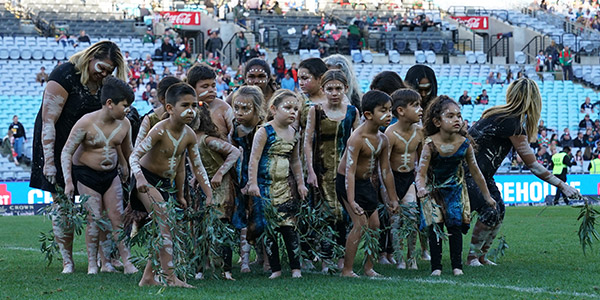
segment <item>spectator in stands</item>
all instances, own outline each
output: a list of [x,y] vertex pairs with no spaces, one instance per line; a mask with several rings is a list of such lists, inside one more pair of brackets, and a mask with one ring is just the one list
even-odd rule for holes
[[564,131],[565,132],[561,135],[559,143],[561,147],[566,147],[564,146],[572,147],[574,146],[574,142],[570,134],[569,128],[565,128]]
[[130,78],[134,79],[136,83],[136,89],[142,82],[142,77],[143,73],[141,69],[141,67],[139,61],[135,61],[137,62],[134,62],[133,69],[132,69],[130,74]]
[[245,7],[250,10],[254,11],[255,13],[259,13],[259,12],[261,8],[261,4],[262,0],[246,0],[246,2]]
[[[55,200],[58,195],[55,187],[59,186],[64,189],[64,181],[60,161],[60,155],[73,126],[83,115],[101,109],[100,94],[103,79],[114,72],[119,79],[126,80],[127,76],[127,67],[119,48],[113,41],[101,41],[71,56],[69,62],[55,68],[50,75],[48,83],[44,89],[42,104],[35,122],[33,148],[33,159],[30,186],[50,192]],[[72,273],[74,269],[72,253],[73,230],[60,225],[60,216],[53,220],[53,227],[63,263],[63,273]],[[102,266],[106,270],[108,266]]]
[[586,142],[584,138],[583,132],[579,131],[577,134],[577,136],[574,140],[573,142],[573,146],[576,148],[581,148],[586,146]]
[[589,96],[587,98],[586,96],[585,102],[581,105],[580,112],[582,113],[589,114],[593,114],[594,112],[593,105]]
[[526,78],[526,77],[522,71],[519,71],[517,74],[516,80],[517,79]]
[[300,49],[318,49],[319,43],[319,39],[317,29],[312,29],[309,36],[303,36],[300,41]]
[[359,42],[361,38],[361,31],[357,24],[351,24],[348,28],[348,40],[350,48],[350,50],[353,50],[358,49]]
[[310,30],[309,25],[305,24],[302,29],[302,33],[301,31],[302,36],[309,36],[311,32],[311,28]]
[[179,57],[175,60],[174,65],[178,66],[181,65],[184,69],[184,70],[189,68],[191,65],[191,63],[188,57],[187,58],[187,54],[184,50]]
[[[63,47],[66,47],[67,43],[69,40],[69,39],[65,30],[64,29],[60,29],[59,33],[60,34],[55,37],[55,42],[56,40],[57,44],[62,44]],[[73,45],[72,43],[71,45]]]
[[559,64],[559,53],[555,41],[551,41],[551,44],[544,50],[547,54],[547,61],[549,62],[549,66],[548,71],[554,71],[554,67]]
[[163,42],[161,46],[161,50],[163,59],[163,61],[172,61],[176,59],[175,53],[176,54],[177,53],[177,49],[171,44],[171,40],[170,37],[166,36],[163,38]]
[[148,83],[147,85],[146,83],[144,92],[142,94],[142,100],[147,101],[149,100],[151,96],[151,92],[152,88]]
[[24,145],[27,141],[26,133],[22,123],[19,122],[17,115],[13,115],[13,121],[9,127],[9,134],[12,138],[13,146],[18,161],[21,161],[24,154]]
[[246,26],[246,20],[248,13],[244,7],[242,1],[238,1],[237,5],[233,7],[232,11],[233,11],[234,18],[234,22],[239,25],[245,28]]
[[219,53],[222,49],[223,47],[223,43],[222,39],[218,36],[219,32],[218,30],[211,30],[209,34],[210,35],[210,39],[208,40],[206,44],[206,48],[207,52],[213,53],[214,58],[215,57],[220,57]]
[[290,72],[290,74],[295,83],[297,89],[299,88],[298,77],[298,69],[296,64],[294,61],[291,66],[288,72]]
[[560,53],[560,56],[559,61],[562,67],[563,73],[563,79],[572,81],[573,77],[572,62],[572,58],[569,46],[565,45],[563,49]]
[[505,81],[504,79],[505,84],[509,84],[513,81],[512,72],[511,70],[508,70],[506,76]]
[[481,94],[480,95],[476,97],[476,104],[483,105],[487,105],[489,102],[489,97],[487,94],[487,93],[486,89],[483,89]]
[[219,98],[223,98],[227,96],[227,91],[229,90],[229,86],[223,79],[223,75],[218,75],[216,79],[216,86],[215,84],[216,90],[216,96]]
[[545,130],[541,130],[539,135],[537,141],[539,147],[548,147],[550,143],[550,140],[547,135],[547,131]]
[[186,73],[184,69],[183,70],[183,66],[179,65],[176,70],[175,75],[175,77],[179,78],[180,80],[184,81],[186,77]]
[[569,17],[569,21],[574,22],[576,22],[577,18],[576,14],[573,10],[573,8],[569,8],[567,14],[568,19]]
[[558,135],[555,133],[553,133],[550,138],[549,142],[551,146],[559,146],[560,144],[559,145]]
[[544,71],[544,67],[546,63],[546,56],[545,56],[543,51],[541,49],[536,57],[536,71],[538,72],[542,72]]
[[547,169],[550,163],[551,157],[547,152],[547,148],[543,146],[542,146],[540,147],[539,147],[537,152],[536,154],[536,158],[537,162],[541,164]]
[[594,127],[593,125],[594,130],[599,131],[600,131],[600,119],[596,119],[594,122]]
[[154,69],[154,64],[150,54],[147,54],[146,58],[144,61],[144,68],[143,72],[146,77],[153,75],[156,75],[156,71]]
[[428,31],[426,30],[430,27],[434,27],[435,25],[435,23],[428,17],[430,16],[425,16],[425,17],[421,24],[422,30],[423,31]]
[[462,105],[471,105],[473,104],[471,100],[473,99],[468,95],[468,91],[466,90],[464,90],[463,95],[462,94],[459,98],[459,103]]
[[390,32],[396,30],[396,27],[394,22],[392,18],[390,17],[384,25],[384,28],[385,32]]
[[584,129],[591,128],[593,127],[593,123],[591,119],[589,114],[586,114],[583,120],[581,120],[579,124],[579,128]]
[[134,58],[130,56],[130,55],[129,51],[125,51],[124,54],[124,59],[128,64],[134,60]]
[[148,85],[150,85],[151,89],[157,89],[158,87],[158,85],[156,81],[155,80],[154,76],[149,76],[148,78],[149,80],[147,84]]
[[592,128],[589,128],[585,129],[584,139],[586,142],[586,144],[591,136],[592,140],[593,138],[594,137]]
[[45,67],[43,65],[40,69],[40,72],[36,74],[36,82],[39,82],[41,85],[42,87],[48,80],[48,75],[45,71]]
[[170,71],[169,67],[165,66],[164,68],[163,66],[163,72],[161,78],[163,78],[169,76],[173,76],[172,72]]
[[292,77],[291,71],[287,71],[289,72],[286,72],[285,76],[281,81],[281,88],[283,89],[287,89],[293,91],[297,90],[296,89],[296,83],[295,83],[293,78]]
[[368,25],[370,26],[374,26],[375,22],[376,24],[377,19],[374,15],[374,13],[373,12],[369,12],[367,20]]
[[494,80],[494,83],[503,86],[505,82],[506,81],[502,79],[502,75],[501,72],[497,72],[496,77]]
[[486,79],[486,84],[494,85],[493,84],[495,83],[495,80],[493,72],[490,72]]
[[583,154],[581,150],[577,150],[577,151],[574,158],[573,157],[574,165],[571,169],[571,172],[583,172],[583,166],[584,162],[583,158]]
[[243,32],[239,32],[236,38],[235,45],[236,43],[236,54],[238,58],[239,62],[239,64],[242,64],[246,62],[246,59],[244,53],[245,50],[249,44]]
[[327,32],[327,31],[331,32],[332,31],[337,31],[337,27],[335,23],[334,22],[333,18],[331,18],[328,23],[324,25],[323,29]]
[[89,47],[90,44],[91,46],[91,41],[89,36],[86,34],[85,30],[80,30],[79,35],[77,39],[77,46],[82,45],[80,44],[87,43]]
[[280,83],[281,79],[285,76],[286,70],[286,65],[284,57],[282,52],[278,52],[276,59],[275,57],[272,63],[272,66],[275,72],[276,78],[276,83]]

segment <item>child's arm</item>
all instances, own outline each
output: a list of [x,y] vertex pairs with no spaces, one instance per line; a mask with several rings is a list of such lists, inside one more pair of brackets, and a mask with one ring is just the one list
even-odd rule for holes
[[525,164],[535,176],[548,183],[557,187],[568,197],[581,197],[580,192],[576,189],[567,184],[555,176],[550,172],[541,164],[537,161],[528,143],[527,136],[521,135],[508,137]]
[[234,116],[233,111],[230,105],[226,104],[227,108],[224,114],[225,128],[226,126],[227,132],[226,137],[229,141],[232,134],[233,128],[234,128],[233,125]]
[[133,148],[131,136],[131,125],[128,119],[124,118],[125,125],[126,125],[124,129],[127,133],[120,146],[120,151],[118,151],[119,166],[121,171],[122,179],[123,183],[127,182],[129,175],[129,171],[128,160],[131,155]]
[[219,153],[227,157],[221,166],[217,171],[211,180],[211,185],[213,189],[219,187],[225,174],[232,168],[242,153],[236,148],[229,143],[220,139],[212,137],[206,137],[206,144],[208,148]]
[[72,158],[74,153],[84,139],[86,135],[86,131],[82,127],[81,122],[77,122],[74,126],[71,131],[61,154],[61,159],[62,171],[64,175],[65,187],[64,193],[70,200],[74,195],[74,185],[72,177],[71,169],[72,163]]
[[55,155],[54,150],[55,144],[56,130],[55,125],[62,112],[63,107],[68,97],[68,93],[61,85],[53,81],[49,81],[46,86],[43,97],[42,110],[42,131],[41,135],[43,148],[44,162],[43,174],[51,184],[55,184],[57,171],[54,160],[55,160]]
[[353,124],[353,130],[357,129],[360,124],[360,115],[361,117],[359,110],[357,108],[353,108],[356,110],[356,116],[355,120]]
[[147,117],[149,116],[145,116],[140,126],[136,140],[134,145],[136,146],[140,144],[146,136],[150,130],[150,119]]
[[380,170],[385,189],[387,192],[389,203],[387,203],[388,206],[392,212],[392,213],[396,213],[398,210],[398,206],[399,200],[396,192],[394,180],[392,171],[390,163],[390,155],[389,157],[390,149],[390,144],[386,136],[382,134],[380,138],[383,138],[383,146],[379,160]]
[[136,187],[139,193],[148,193],[148,183],[141,169],[139,161],[145,154],[151,150],[153,146],[158,143],[159,138],[157,133],[156,135],[156,130],[152,130],[142,141],[142,142],[136,145],[129,159],[132,174],[136,179]]
[[177,191],[176,193],[177,201],[182,204],[187,202],[184,196],[184,187],[186,177],[185,166],[185,159],[181,159],[177,167],[176,172],[175,179],[175,183]]
[[247,190],[246,194],[251,196],[260,197],[260,191],[258,187],[257,179],[258,173],[258,165],[262,155],[263,150],[267,140],[267,135],[265,129],[261,127],[257,131],[253,140],[253,142],[248,169],[248,177]]
[[487,204],[492,207],[496,207],[496,202],[491,196],[488,188],[487,187],[485,179],[482,174],[477,164],[474,153],[473,147],[470,144],[467,150],[466,158],[470,173],[472,176],[475,182],[478,186]]
[[[204,167],[198,150],[198,146],[195,133],[191,129],[185,128],[189,130],[189,136],[193,136],[193,140],[187,144],[187,148],[191,163],[192,170],[196,179],[200,186],[200,187],[206,196],[205,205],[207,206],[212,205],[212,191],[208,177],[206,171]],[[183,190],[183,188],[180,189]]]
[[364,214],[364,210],[355,202],[355,176],[360,149],[360,143],[357,138],[353,139],[352,137],[348,140],[348,144],[346,156],[346,165],[345,184],[347,192],[347,196],[348,204],[355,214],[360,215]]
[[304,141],[304,148],[305,160],[307,168],[307,183],[315,187],[318,187],[318,182],[317,177],[314,171],[313,164],[313,139],[315,126],[314,125],[315,120],[316,116],[316,110],[315,106],[310,108],[308,113]]
[[426,186],[427,182],[427,173],[431,157],[431,153],[429,145],[424,145],[421,153],[421,157],[417,169],[417,175],[415,180],[415,184],[417,189],[417,196],[420,198],[425,197],[428,193]]
[[303,177],[303,172],[300,157],[299,151],[300,147],[298,142],[294,147],[290,161],[293,174],[298,185],[297,189],[300,196],[303,201],[307,197],[308,191],[305,185]]

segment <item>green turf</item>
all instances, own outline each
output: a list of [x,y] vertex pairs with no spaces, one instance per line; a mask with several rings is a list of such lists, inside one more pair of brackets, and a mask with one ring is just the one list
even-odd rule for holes
[[[136,284],[142,275],[102,274],[91,276],[86,275],[87,267],[83,237],[77,237],[75,248],[76,273],[68,275],[60,274],[61,269],[60,262],[54,262],[48,269],[39,250],[38,233],[50,229],[50,221],[38,216],[16,217],[0,217],[0,299],[190,299],[413,299],[600,299],[600,243],[584,257],[576,234],[578,226],[576,219],[579,209],[564,207],[549,207],[538,216],[544,207],[512,207],[507,209],[506,223],[502,230],[510,247],[495,267],[464,267],[465,276],[457,277],[450,275],[448,248],[444,245],[444,275],[439,278],[431,278],[429,262],[419,261],[419,271],[398,270],[389,266],[376,266],[376,270],[386,276],[382,279],[372,280],[366,278],[347,279],[332,275],[323,275],[305,272],[302,279],[290,279],[289,270],[284,269],[284,277],[276,280],[267,280],[268,274],[254,270],[253,274],[239,274],[239,268],[234,267],[235,282],[228,282],[211,279],[201,281],[189,280],[197,288],[192,290],[176,288],[161,289],[157,287],[139,288]],[[469,235],[465,237],[465,258]],[[358,261],[354,270],[360,270]]]

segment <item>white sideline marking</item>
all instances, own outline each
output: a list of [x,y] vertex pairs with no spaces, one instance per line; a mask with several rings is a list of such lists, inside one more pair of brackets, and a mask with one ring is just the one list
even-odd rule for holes
[[406,282],[411,282],[431,284],[447,284],[456,285],[464,287],[492,288],[497,289],[503,289],[532,294],[540,294],[561,295],[580,298],[580,297],[584,297],[600,299],[600,295],[596,294],[564,291],[552,291],[547,288],[524,287],[516,286],[478,283],[462,282],[442,279],[438,280],[430,279],[421,279],[417,278],[413,279],[408,279],[389,277],[380,277],[378,278],[369,278],[369,280],[377,280],[399,282],[405,281]]
[[[25,247],[7,246],[0,246],[0,249],[15,250],[19,251],[34,252],[40,252],[41,254],[41,250],[39,249],[29,247]],[[87,256],[87,254],[83,252],[73,252],[74,255],[78,255]]]

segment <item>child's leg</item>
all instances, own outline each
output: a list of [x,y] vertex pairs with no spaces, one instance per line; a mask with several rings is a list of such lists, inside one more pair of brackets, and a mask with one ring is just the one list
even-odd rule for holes
[[299,252],[299,238],[297,233],[294,227],[290,226],[283,226],[279,228],[279,230],[283,237],[286,248],[290,266],[294,278],[301,277],[300,270],[300,260],[301,256]]
[[[430,225],[428,229],[429,233],[429,245],[431,256],[431,268],[432,272],[439,271],[441,272],[442,268],[441,260],[442,254],[442,239],[437,237],[434,231],[434,225]],[[444,225],[442,222],[437,225],[442,229]]]
[[249,263],[249,256],[251,247],[247,240],[247,228],[243,228],[240,232],[240,252],[241,264],[240,269],[241,273],[246,273],[250,272]]
[[119,253],[123,261],[124,271],[125,274],[130,274],[135,273],[139,270],[129,261],[130,251],[123,241],[119,242],[116,230],[122,228],[124,208],[123,207],[123,189],[119,178],[118,176],[113,179],[111,187],[106,192],[103,197],[103,203],[105,207],[113,229],[112,237],[115,242],[118,242]]
[[[192,287],[192,286],[182,281],[175,276],[173,269],[174,268],[173,261],[173,242],[170,233],[170,229],[167,224],[167,217],[164,205],[165,200],[156,188],[150,186],[147,193],[138,193],[138,197],[142,202],[148,211],[154,210],[153,218],[155,218],[160,227],[160,231],[163,241],[163,245],[160,249],[159,254],[159,259],[162,271],[166,276],[167,284],[171,286]],[[142,279],[146,278],[146,272],[149,269],[146,267],[144,276]],[[142,285],[143,281],[140,281],[140,285]],[[150,270],[152,270],[151,265]]]
[[97,259],[98,259],[99,233],[99,227],[97,221],[102,217],[101,213],[102,211],[101,202],[102,196],[97,192],[79,182],[77,184],[77,188],[81,195],[86,195],[89,197],[85,203],[85,206],[88,212],[86,231],[86,238],[85,236],[88,258],[88,274],[97,274],[98,270]]
[[479,261],[481,264],[488,265],[496,265],[496,264],[487,259],[486,256],[501,227],[502,223],[500,223],[494,227],[489,233],[487,237],[484,242],[483,246],[481,249],[481,254],[479,257]]
[[467,257],[467,264],[471,266],[481,266],[481,263],[479,263],[478,258],[482,253],[482,249],[485,243],[489,238],[490,233],[491,235],[492,227],[483,224],[479,219],[474,226],[471,241],[469,253]]
[[[222,257],[224,265],[224,271],[225,279],[232,280],[234,280],[231,274],[232,266],[232,250],[230,246],[225,246],[224,244],[221,248],[222,253]],[[224,218],[220,220],[225,223],[229,223],[229,219]]]
[[[374,271],[373,268],[373,264],[374,264],[372,255],[369,255],[364,266],[364,270],[366,275],[370,277],[380,276],[379,275],[379,274]],[[379,215],[377,211],[373,212],[375,213],[372,213],[368,220],[368,225],[369,229],[374,230],[378,230],[376,229],[380,228]]]
[[403,203],[415,208],[415,213],[411,217],[410,221],[412,222],[411,226],[414,226],[415,231],[413,229],[407,238],[407,261],[409,269],[417,269],[416,258],[416,253],[415,253],[418,231],[418,227],[419,217],[417,207],[416,189],[414,185],[411,186],[403,199]]
[[[383,212],[383,217],[381,218],[380,225],[381,233],[379,239],[380,249],[380,253],[379,264],[391,264],[388,258],[388,254],[390,254],[389,248],[391,245],[391,231],[389,228],[390,223],[389,220],[390,219],[386,214],[386,212]],[[384,210],[387,208],[383,208]],[[380,213],[376,211],[376,213]]]
[[[73,273],[74,269],[74,264],[72,255],[73,237],[74,233],[73,230],[66,229],[59,225],[64,222],[64,216],[61,215],[57,216],[52,216],[52,222],[53,232],[61,254],[63,261],[63,269],[62,273]],[[54,209],[56,211],[60,211],[57,203],[53,203]],[[53,193],[52,196],[53,199],[57,199],[59,194]]]
[[279,253],[278,240],[277,236],[267,236],[266,241],[265,250],[270,266],[272,274],[269,278],[273,279],[279,277],[281,274],[281,269],[280,258]]
[[460,226],[450,226],[452,227],[447,227],[447,229],[449,236],[450,255],[452,268],[454,270],[458,269],[462,271],[462,240],[463,242],[462,234]]
[[355,214],[353,210],[346,201],[343,201],[346,210],[350,216],[353,222],[353,226],[347,238],[345,250],[344,262],[344,266],[342,270],[342,276],[349,277],[358,277],[352,270],[355,258],[359,243],[363,233],[363,228],[367,223],[367,218],[364,214],[360,215]]

